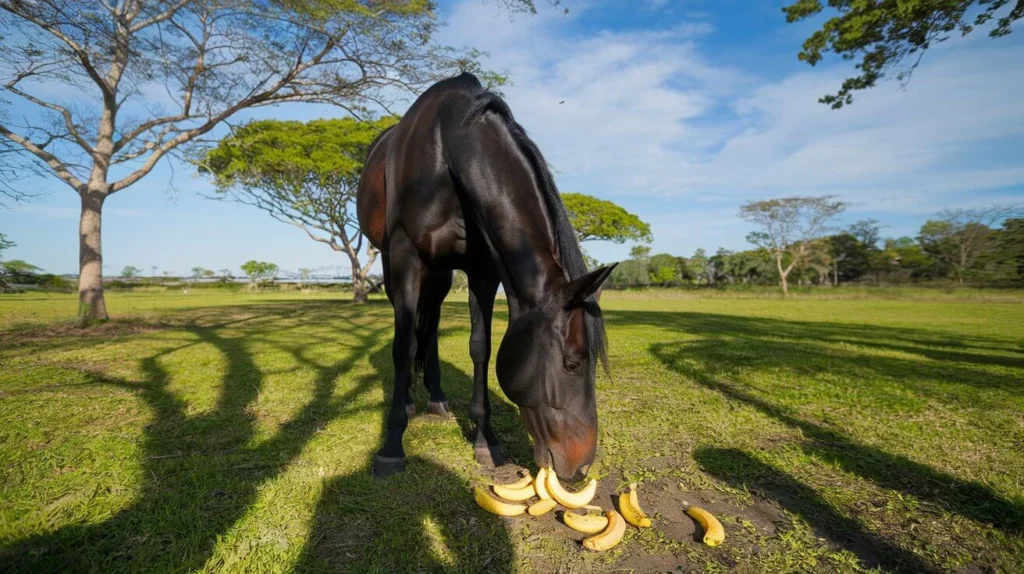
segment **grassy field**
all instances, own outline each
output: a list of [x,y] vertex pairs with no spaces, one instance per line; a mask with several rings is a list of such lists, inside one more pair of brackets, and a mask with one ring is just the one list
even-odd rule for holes
[[[80,332],[67,325],[76,308],[73,297],[38,294],[0,296],[0,571],[294,571],[682,571],[811,572],[876,570],[993,572],[1024,572],[1024,297],[1013,293],[900,295],[862,292],[791,298],[608,293],[604,298],[613,374],[598,380],[600,447],[592,475],[602,479],[598,503],[610,507],[610,493],[635,480],[655,528],[630,531],[621,545],[605,554],[585,553],[577,536],[552,517],[500,520],[474,505],[470,485],[514,474],[508,466],[493,472],[477,466],[465,436],[472,367],[468,354],[469,310],[457,296],[445,306],[441,329],[442,378],[456,421],[418,414],[406,433],[408,472],[385,480],[371,479],[367,466],[379,445],[390,383],[391,310],[383,300],[357,307],[329,294],[111,293],[108,304],[118,320]],[[516,411],[492,380],[495,426],[509,456],[529,467],[531,448]],[[700,504],[718,514],[728,531],[725,545],[711,550],[695,541],[695,524],[682,512],[687,504]],[[417,411],[425,413],[426,391],[416,385]],[[505,329],[503,312],[494,320],[497,338]]]

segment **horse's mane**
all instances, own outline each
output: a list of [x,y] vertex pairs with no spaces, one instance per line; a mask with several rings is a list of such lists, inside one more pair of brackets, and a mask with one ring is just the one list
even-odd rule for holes
[[[546,211],[556,232],[560,261],[568,282],[587,274],[586,262],[565,208],[546,161],[534,142],[529,138],[524,128],[514,120],[511,110],[505,101],[497,94],[484,90],[475,96],[473,103],[462,120],[462,127],[472,126],[488,112],[500,118],[520,151],[530,164],[547,207]],[[606,340],[603,319],[595,298],[591,295],[584,304],[586,332],[591,359],[600,361],[605,371],[609,371],[606,348]]]

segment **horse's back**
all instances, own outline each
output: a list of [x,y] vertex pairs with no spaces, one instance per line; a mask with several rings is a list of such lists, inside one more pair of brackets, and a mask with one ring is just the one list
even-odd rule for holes
[[424,92],[409,109],[400,122],[371,150],[361,181],[359,200],[360,227],[374,245],[385,251],[389,251],[395,235],[407,237],[427,266],[449,267],[458,265],[458,258],[465,255],[466,235],[464,216],[458,194],[447,163],[444,140],[455,128],[475,96],[484,90],[476,78],[468,73],[436,83]]

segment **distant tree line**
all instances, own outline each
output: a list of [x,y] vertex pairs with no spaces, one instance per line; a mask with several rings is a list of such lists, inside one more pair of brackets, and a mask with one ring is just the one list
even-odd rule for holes
[[[721,248],[710,256],[701,248],[688,257],[665,253],[651,254],[648,246],[634,246],[629,260],[621,262],[610,277],[608,286],[617,289],[648,287],[724,287],[734,285],[782,285],[784,280],[789,284],[831,286],[844,284],[895,285],[929,282],[941,282],[982,287],[1024,287],[1024,219],[1014,206],[994,206],[985,208],[944,210],[924,223],[915,237],[882,238],[879,222],[872,220],[859,221],[843,229],[831,229],[821,224],[818,234],[790,234],[786,240],[773,242],[764,236],[778,233],[766,225],[747,237],[756,249],[733,251]],[[794,199],[824,201],[826,212],[836,212],[833,198],[784,198],[760,203],[783,202]],[[782,226],[791,231],[800,227],[791,221]],[[768,209],[763,204],[756,209]]]

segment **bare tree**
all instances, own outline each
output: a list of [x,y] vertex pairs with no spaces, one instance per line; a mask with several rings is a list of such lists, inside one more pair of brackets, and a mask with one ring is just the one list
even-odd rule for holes
[[22,159],[50,173],[73,189],[81,201],[80,233],[79,324],[107,318],[102,282],[101,213],[106,198],[135,184],[181,146],[197,140],[243,109],[293,102],[333,103],[356,115],[375,105],[388,105],[403,90],[416,89],[434,78],[460,68],[474,68],[474,53],[458,54],[431,41],[437,26],[433,3],[212,0],[0,0],[0,28],[5,36],[0,46],[0,113],[16,98],[37,111],[18,122],[8,114],[0,117],[0,141]]
[[1014,217],[1023,211],[1019,205],[993,205],[989,207],[945,209],[937,214],[937,219],[928,221],[922,226],[918,240],[920,244],[952,269],[954,277],[960,285],[964,284],[965,273],[971,268],[980,256],[995,245],[994,241],[993,228],[1007,218]]
[[[777,267],[784,296],[788,296],[787,276],[795,267],[801,265],[809,257],[813,242],[823,236],[828,230],[828,223],[832,218],[846,209],[847,204],[839,200],[833,195],[813,197],[788,197],[747,203],[742,206],[739,214],[742,219],[760,226],[762,230],[748,234],[747,239],[750,243],[773,254]],[[783,262],[788,256],[788,263],[784,266]]]

